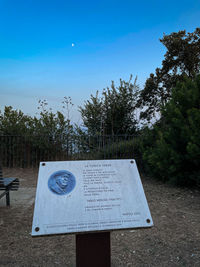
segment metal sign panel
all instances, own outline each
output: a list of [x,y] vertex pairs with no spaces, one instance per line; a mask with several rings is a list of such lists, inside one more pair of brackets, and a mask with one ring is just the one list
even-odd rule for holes
[[103,160],[81,161],[45,162],[40,164],[32,228],[32,236],[68,233],[75,233],[82,232],[144,227],[152,227],[153,223],[141,182],[135,160],[130,159],[128,160]]

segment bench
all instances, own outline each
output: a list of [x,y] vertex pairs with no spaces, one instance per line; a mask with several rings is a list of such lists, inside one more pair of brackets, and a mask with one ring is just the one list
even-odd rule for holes
[[4,191],[4,192],[0,194],[0,199],[5,196],[6,196],[6,205],[9,206],[10,206],[10,191],[17,191],[19,187],[19,179],[17,178],[11,178],[13,177],[6,178],[2,177],[2,170],[0,167],[0,191]]

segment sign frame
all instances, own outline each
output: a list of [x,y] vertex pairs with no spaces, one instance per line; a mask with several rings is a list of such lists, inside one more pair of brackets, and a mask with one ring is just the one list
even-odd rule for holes
[[[40,163],[32,228],[32,236],[39,236],[57,234],[85,233],[140,228],[153,226],[153,221],[150,212],[137,167],[135,159],[124,159],[122,160],[101,160],[67,161],[45,162]],[[63,181],[69,186],[65,189]],[[62,185],[59,190],[58,185]]]

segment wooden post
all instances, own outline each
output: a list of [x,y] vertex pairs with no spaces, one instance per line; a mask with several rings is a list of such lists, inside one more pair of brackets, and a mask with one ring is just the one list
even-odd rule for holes
[[76,236],[76,266],[79,267],[109,267],[111,266],[111,262],[110,241],[110,232],[98,232],[100,233],[96,233],[78,234]]
[[6,189],[6,205],[9,206],[10,206],[10,198],[9,189]]

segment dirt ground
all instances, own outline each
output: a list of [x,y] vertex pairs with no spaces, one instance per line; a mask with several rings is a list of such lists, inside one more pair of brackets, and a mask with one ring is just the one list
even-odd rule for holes
[[[146,178],[142,178],[144,188],[154,222],[155,227],[148,229],[113,231],[111,234],[111,261],[113,267],[124,266],[179,266],[196,267],[200,266],[200,190],[194,190],[175,188]],[[11,194],[11,208],[5,206],[5,199],[1,199],[0,204],[0,266],[75,266],[75,235],[64,235],[32,238],[30,234],[32,222],[35,192],[38,171],[34,169],[4,169],[4,177],[20,177],[20,190]]]

